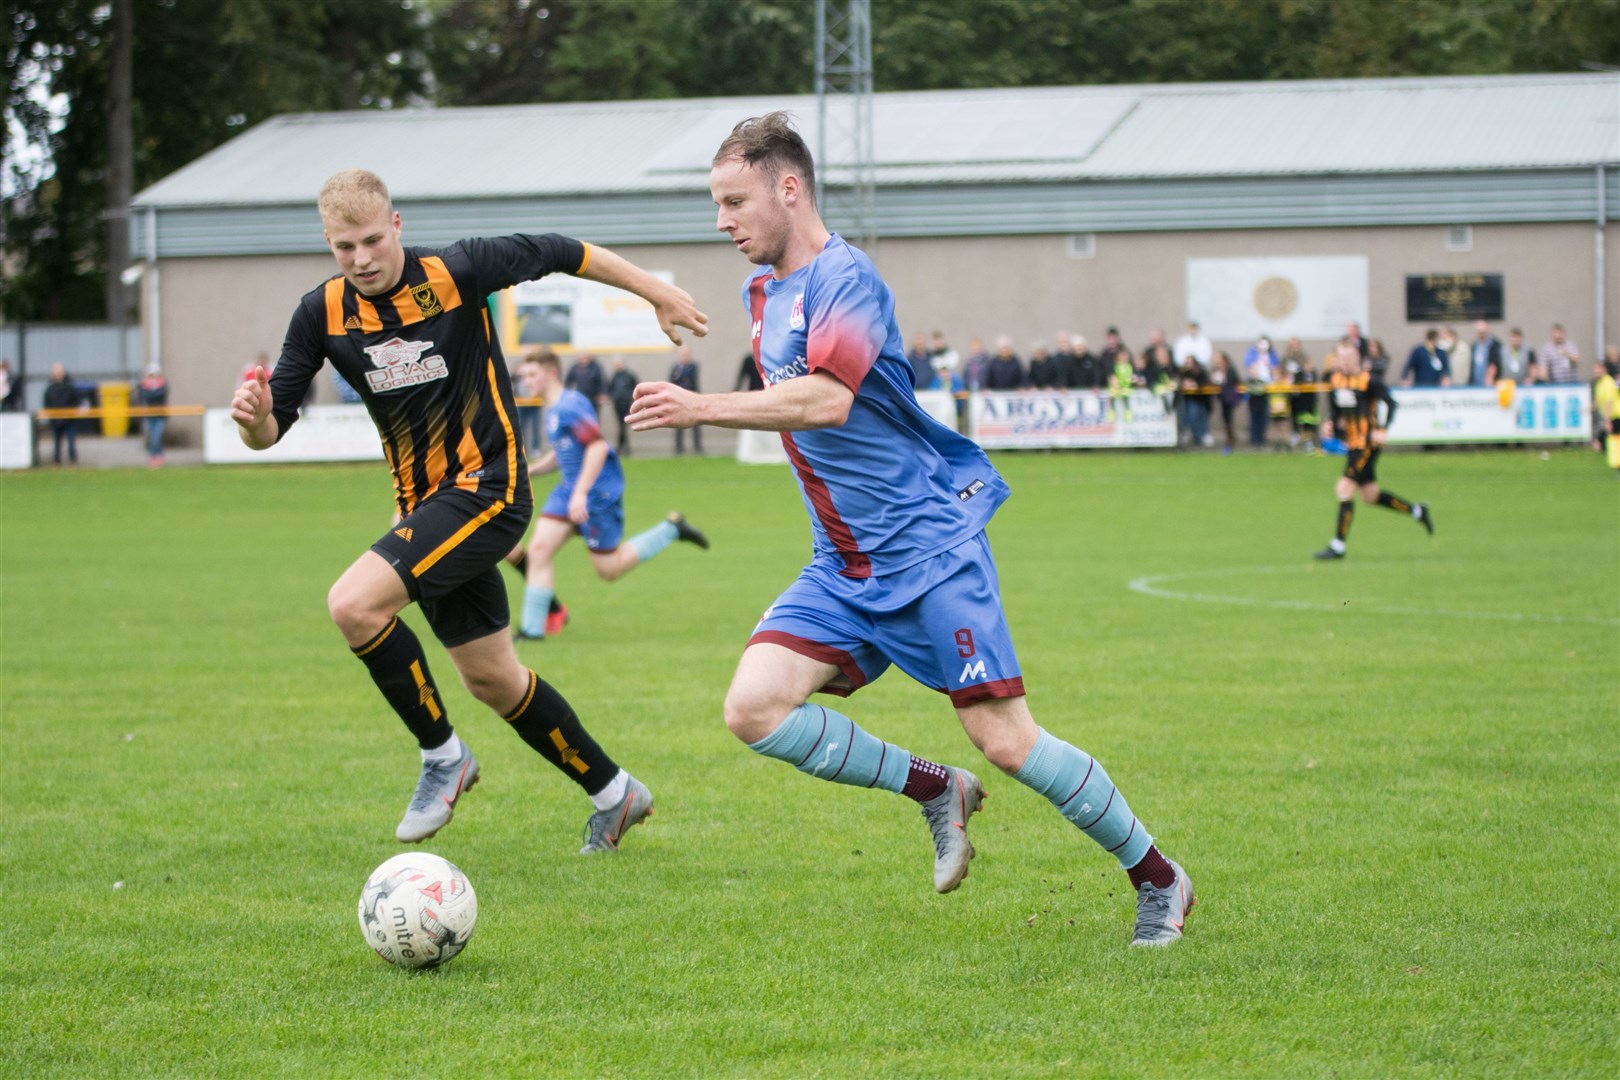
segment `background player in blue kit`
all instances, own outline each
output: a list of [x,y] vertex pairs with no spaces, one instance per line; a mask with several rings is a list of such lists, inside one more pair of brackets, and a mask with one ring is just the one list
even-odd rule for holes
[[902,793],[919,802],[936,842],[935,888],[946,893],[962,882],[974,853],[965,828],[985,793],[973,773],[923,760],[862,730],[847,716],[806,700],[818,691],[847,695],[895,664],[925,685],[948,694],[969,737],[993,764],[1047,797],[1060,813],[1118,859],[1138,891],[1134,945],[1167,945],[1178,939],[1195,898],[1186,873],[1162,855],[1096,759],[1038,727],[1029,712],[984,527],[1010,490],[978,446],[922,412],[915,399],[890,291],[866,256],[827,230],[817,211],[811,154],[784,113],[739,123],[716,153],[709,179],[721,229],[758,270],[743,287],[764,391],[700,395],[665,382],[641,385],[630,417],[636,430],[705,424],[780,431],[812,522],[813,560],[761,619],[739,663],[723,707],[728,728],[756,751],[826,780]]
[[544,415],[545,437],[550,448],[530,466],[531,475],[559,471],[560,481],[547,496],[527,546],[526,587],[518,637],[524,640],[542,639],[547,632],[548,612],[555,594],[553,562],[556,553],[576,531],[586,543],[594,570],[603,580],[614,581],[678,540],[709,548],[709,540],[677,511],[657,525],[621,544],[624,528],[624,474],[616,451],[603,437],[593,403],[579,391],[565,388],[558,358],[547,350],[531,355],[538,390],[547,403]]
[[597,745],[562,695],[516,658],[509,633],[507,596],[497,565],[526,529],[533,506],[510,380],[485,307],[489,293],[557,271],[627,289],[651,303],[666,334],[679,345],[678,325],[703,333],[707,322],[686,293],[606,250],[554,234],[464,240],[441,250],[401,246],[401,220],[380,177],[363,170],[347,170],[328,179],[317,200],[325,238],[341,272],[303,296],[293,315],[273,378],[257,365],[233,396],[231,413],[246,446],[266,450],[288,432],[314,376],[327,361],[356,390],[376,425],[394,478],[397,520],[332,586],[327,597],[331,618],[421,749],[421,773],[395,837],[404,843],[425,840],[449,822],[459,796],[480,777],[477,760],[452,727],[421,644],[398,613],[414,601],[473,696],[497,712],[528,745],[583,789],[593,802],[582,853],[614,850],[623,832],[651,812],[651,794]]

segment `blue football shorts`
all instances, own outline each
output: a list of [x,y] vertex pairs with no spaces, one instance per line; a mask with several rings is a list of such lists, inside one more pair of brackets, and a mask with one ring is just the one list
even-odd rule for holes
[[878,678],[892,663],[924,685],[949,695],[954,706],[961,707],[988,699],[1018,697],[1024,694],[1020,670],[1000,599],[998,578],[987,538],[981,533],[904,571],[861,579],[851,578],[816,563],[806,568],[763,616],[748,643],[772,643],[837,667],[840,673],[821,692],[845,696]]
[[[594,489],[587,499],[587,521],[574,527],[592,553],[610,554],[620,546],[624,532],[624,512],[621,493],[600,494]],[[542,516],[569,522],[568,503],[572,494],[572,485],[560,483],[549,494],[541,510]]]

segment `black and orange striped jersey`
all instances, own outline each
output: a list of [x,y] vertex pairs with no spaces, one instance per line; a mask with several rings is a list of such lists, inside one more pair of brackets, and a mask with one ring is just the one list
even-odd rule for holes
[[[1396,411],[1396,402],[1385,384],[1366,371],[1350,375],[1335,371],[1330,378],[1329,400],[1334,431],[1350,450],[1369,447],[1371,432],[1386,429]],[[1380,416],[1379,403],[1385,404],[1385,411]]]
[[555,272],[578,274],[590,260],[587,244],[550,233],[464,240],[443,249],[406,248],[402,280],[390,294],[367,297],[339,274],[303,296],[294,314],[270,383],[280,437],[292,427],[311,382],[327,360],[360,395],[378,429],[394,478],[398,510],[402,516],[439,490],[460,488],[511,504],[530,500],[529,484],[521,440],[514,430],[515,409],[509,375],[485,304],[490,293]]

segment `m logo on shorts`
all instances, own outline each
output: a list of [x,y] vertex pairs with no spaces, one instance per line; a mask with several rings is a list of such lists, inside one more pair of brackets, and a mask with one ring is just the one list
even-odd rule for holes
[[972,679],[982,679],[987,677],[985,662],[982,658],[971,664],[965,664],[958,682],[964,684]]

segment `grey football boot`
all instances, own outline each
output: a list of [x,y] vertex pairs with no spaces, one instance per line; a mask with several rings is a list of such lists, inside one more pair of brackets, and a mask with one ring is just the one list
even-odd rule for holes
[[649,789],[637,779],[627,774],[628,780],[626,792],[619,802],[609,809],[593,812],[586,823],[584,841],[580,854],[616,851],[625,832],[642,821],[653,812],[653,800]]
[[1186,916],[1194,907],[1196,900],[1190,880],[1183,869],[1172,860],[1167,860],[1175,873],[1175,878],[1169,887],[1159,888],[1145,881],[1137,892],[1137,917],[1131,942],[1131,946],[1165,947],[1181,939]]
[[396,838],[403,843],[416,843],[431,837],[451,820],[456,802],[464,791],[476,784],[479,778],[479,766],[471,751],[463,744],[462,754],[457,760],[447,763],[424,762],[417,786],[403,818],[396,829]]
[[955,889],[966,875],[975,851],[965,831],[970,816],[979,811],[986,792],[976,776],[964,769],[947,767],[947,785],[942,793],[921,804],[922,812],[932,832],[936,853],[934,872],[934,885],[938,893],[947,893]]

